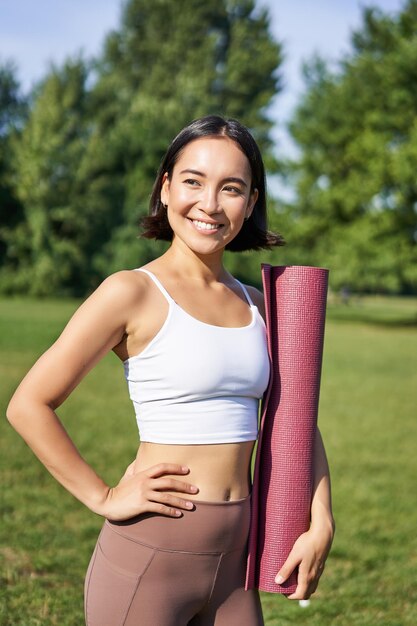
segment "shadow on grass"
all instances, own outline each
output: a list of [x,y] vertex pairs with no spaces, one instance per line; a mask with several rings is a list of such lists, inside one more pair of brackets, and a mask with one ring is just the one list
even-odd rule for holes
[[352,295],[346,300],[332,296],[328,299],[327,315],[328,319],[337,322],[343,322],[358,323],[383,327],[388,328],[417,328],[417,298],[413,296],[368,296]]
[[342,322],[359,323],[389,328],[417,328],[417,313],[412,317],[408,316],[386,317],[387,318],[380,317],[368,311],[357,311],[353,312],[334,311],[330,308],[329,308],[327,316],[328,319],[335,322]]

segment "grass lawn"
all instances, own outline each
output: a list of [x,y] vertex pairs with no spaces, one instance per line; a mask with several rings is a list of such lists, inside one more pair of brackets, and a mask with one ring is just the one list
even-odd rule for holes
[[[331,466],[334,508],[337,525],[336,539],[321,582],[307,609],[274,594],[261,594],[266,625],[351,626],[414,626],[417,622],[417,518],[416,495],[417,457],[417,298],[353,298],[349,305],[329,304],[326,332],[319,421]],[[0,541],[0,626],[83,626],[83,578],[102,520],[87,510],[54,481],[3,417],[6,405],[17,384],[39,355],[53,342],[80,301],[73,301],[19,299],[0,299],[0,446],[1,514]],[[108,482],[115,483],[134,456],[138,442],[136,426],[120,361],[111,352],[89,374],[57,412],[83,455]]]

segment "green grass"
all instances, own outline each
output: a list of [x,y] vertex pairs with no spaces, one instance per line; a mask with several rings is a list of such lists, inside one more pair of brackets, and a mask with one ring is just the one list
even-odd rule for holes
[[[261,594],[267,626],[295,625],[322,626],[414,626],[417,622],[417,591],[415,580],[417,561],[417,509],[416,505],[417,447],[416,393],[417,385],[417,353],[416,298],[356,298],[347,306],[329,303],[321,393],[319,422],[330,461],[337,532],[326,570],[308,609],[275,594]],[[1,519],[0,534],[0,626],[81,626],[83,622],[83,578],[102,520],[83,507],[53,480],[4,418],[0,422]],[[110,352],[79,386],[57,412],[84,456],[108,482],[115,482],[135,453],[137,445],[136,427],[120,361]],[[2,417],[13,390],[37,357],[54,341],[79,302],[23,299],[0,299],[0,403]]]

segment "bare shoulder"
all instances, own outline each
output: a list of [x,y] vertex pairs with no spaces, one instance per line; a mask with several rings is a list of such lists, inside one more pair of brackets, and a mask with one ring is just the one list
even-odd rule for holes
[[263,292],[253,286],[245,284],[250,296],[254,303],[257,307],[260,313],[265,321],[265,307],[264,296]]
[[134,312],[138,305],[143,302],[148,291],[148,286],[140,273],[129,270],[121,270],[107,276],[98,286],[83,302],[71,317],[60,338],[59,342],[63,344],[65,339],[71,342],[76,335],[86,335],[93,336],[98,343],[103,342],[108,349],[119,343],[126,332]]
[[118,309],[138,303],[138,299],[146,295],[148,288],[148,284],[143,273],[132,271],[134,270],[121,270],[107,276],[92,293],[89,298],[96,299],[104,302],[108,301],[112,309],[118,308]]

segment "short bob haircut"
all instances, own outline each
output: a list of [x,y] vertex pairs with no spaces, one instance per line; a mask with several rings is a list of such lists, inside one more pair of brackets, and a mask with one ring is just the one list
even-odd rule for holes
[[195,120],[181,130],[173,140],[161,162],[153,188],[149,206],[149,215],[140,219],[140,225],[144,232],[140,235],[145,238],[172,241],[173,233],[167,217],[167,207],[161,202],[161,193],[163,177],[166,172],[170,180],[174,167],[186,145],[196,139],[213,136],[225,136],[235,141],[247,158],[251,167],[252,179],[251,191],[258,189],[258,197],[251,215],[243,224],[241,229],[234,239],[226,245],[225,250],[235,251],[256,250],[285,244],[283,237],[267,230],[266,183],[264,166],[260,150],[248,129],[235,119],[225,119],[216,115],[210,115]]

